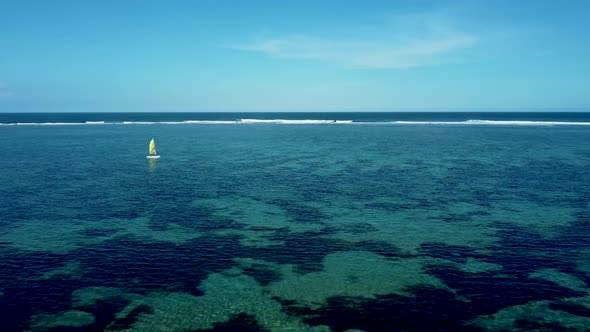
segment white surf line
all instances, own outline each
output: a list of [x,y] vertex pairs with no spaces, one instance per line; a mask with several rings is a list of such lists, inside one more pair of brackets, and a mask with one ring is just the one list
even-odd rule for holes
[[32,123],[28,122],[6,123],[0,123],[0,126],[59,126],[108,125],[190,125],[209,124],[207,125],[226,124],[270,124],[293,125],[328,125],[332,124],[351,125],[487,125],[510,126],[590,126],[590,122],[554,121],[498,120],[476,120],[454,121],[360,121],[356,122],[352,120],[335,120],[299,119],[295,120],[291,119],[239,119],[237,120],[195,120],[173,121],[131,121],[113,122],[97,121],[75,122],[54,122]]

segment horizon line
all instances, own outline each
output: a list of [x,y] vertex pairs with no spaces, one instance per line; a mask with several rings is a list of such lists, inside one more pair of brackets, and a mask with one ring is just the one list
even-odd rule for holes
[[232,110],[228,111],[56,111],[38,111],[28,112],[10,111],[8,112],[0,111],[0,114],[91,114],[102,113],[106,114],[129,113],[167,113],[171,114],[178,113],[205,113],[209,114],[216,113],[590,113],[590,107],[585,108],[562,108],[540,109],[516,110],[497,109],[473,110],[457,109],[443,110],[445,111],[424,109],[420,110],[372,110],[368,111],[332,110],[311,111],[307,110],[295,111],[291,110],[285,111],[257,111],[253,110],[241,111]]

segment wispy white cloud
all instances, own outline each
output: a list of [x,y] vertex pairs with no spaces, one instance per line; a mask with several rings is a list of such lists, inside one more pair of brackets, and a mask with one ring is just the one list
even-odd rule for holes
[[357,27],[357,29],[348,29],[350,37],[344,36],[316,36],[308,34],[293,34],[270,38],[257,38],[250,42],[227,46],[233,49],[252,52],[256,52],[279,58],[306,59],[314,59],[351,67],[366,68],[401,68],[416,67],[453,61],[452,56],[455,52],[471,47],[478,41],[478,37],[472,34],[455,29],[449,20],[432,14],[398,16],[391,18],[381,25]]

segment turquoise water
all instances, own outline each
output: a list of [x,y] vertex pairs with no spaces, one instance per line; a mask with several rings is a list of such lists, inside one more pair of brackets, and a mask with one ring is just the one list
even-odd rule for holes
[[[51,123],[55,125],[2,125],[0,129],[0,324],[4,331],[39,330],[214,331],[389,331],[500,331],[504,330],[587,331],[590,325],[590,144],[589,115],[579,114],[511,115],[474,118],[469,115],[376,115],[268,115],[262,119],[354,120],[358,124],[342,123],[181,123],[187,120],[226,121],[256,118],[241,114],[205,115],[133,114],[134,118],[118,115],[1,115],[0,123]],[[146,160],[148,141],[154,137],[161,159]],[[105,121],[105,124],[82,125],[86,121]],[[467,120],[509,121],[500,124]],[[152,123],[122,125],[126,121]],[[550,125],[533,121],[563,122]],[[418,121],[411,124],[391,121]]]

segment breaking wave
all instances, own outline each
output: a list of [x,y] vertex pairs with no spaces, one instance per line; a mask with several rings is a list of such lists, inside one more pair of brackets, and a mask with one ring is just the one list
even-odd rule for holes
[[554,126],[558,125],[575,126],[589,126],[590,122],[572,122],[550,121],[525,121],[517,120],[519,121],[509,120],[467,120],[465,121],[397,121],[387,122],[385,123],[399,124],[422,125],[493,125],[516,126]]
[[380,122],[370,121],[337,120],[299,119],[238,119],[236,120],[196,120],[174,121],[128,121],[116,122],[96,121],[74,122],[48,122],[36,123],[30,122],[0,123],[0,126],[70,126],[93,125],[193,125],[206,124],[210,125],[225,124],[270,124],[293,125],[395,125],[478,125],[482,126],[487,125],[514,126],[590,126],[590,122],[555,121],[495,120],[481,120],[477,119],[461,121],[384,121]]
[[251,124],[267,123],[272,124],[350,124],[354,122],[351,120],[316,120],[304,119],[298,120],[276,119],[241,119],[237,121],[238,123]]
[[91,125],[87,123],[67,122],[54,122],[34,123],[22,123],[18,122],[20,123],[13,123],[8,125],[27,126],[68,126],[87,125]]

